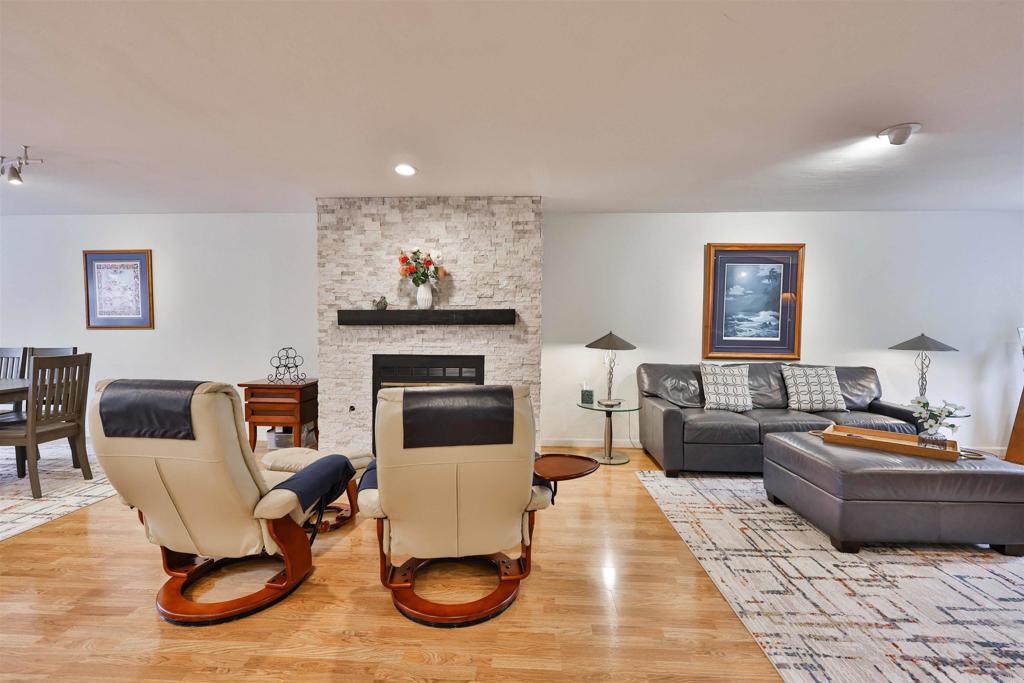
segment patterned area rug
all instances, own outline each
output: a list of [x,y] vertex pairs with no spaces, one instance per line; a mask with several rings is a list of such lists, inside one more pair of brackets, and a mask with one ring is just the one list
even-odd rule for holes
[[760,477],[690,476],[670,480],[659,472],[637,472],[643,484],[782,675],[786,681],[883,682],[1024,681],[1024,558],[1005,557],[981,546],[869,546],[856,555],[834,552],[827,537],[786,507],[768,504]]
[[72,467],[70,448],[67,440],[48,443],[40,446],[39,472],[43,498],[33,500],[28,477],[17,479],[14,447],[0,447],[0,541],[107,498],[115,494],[113,487],[109,484],[91,448],[87,446],[93,477],[92,481],[83,479],[81,471]]

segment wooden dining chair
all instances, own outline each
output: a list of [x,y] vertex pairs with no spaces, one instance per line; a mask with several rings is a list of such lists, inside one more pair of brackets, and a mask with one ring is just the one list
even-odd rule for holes
[[[71,356],[78,353],[77,347],[25,347],[25,359],[22,364],[23,372],[27,372],[27,363],[33,357]],[[13,410],[18,411],[22,410],[21,402],[16,402],[13,406]],[[24,378],[25,374],[20,376]]]
[[[0,379],[22,379],[26,370],[26,357],[28,349],[25,347],[0,347]],[[0,405],[0,411],[21,410],[20,401],[12,404],[4,404]]]
[[25,347],[0,347],[0,379],[23,379],[26,368],[26,357],[28,349]]
[[26,352],[27,358],[38,357],[66,356],[75,355],[78,353],[77,347],[27,347]]
[[39,444],[66,438],[71,446],[73,467],[81,469],[84,479],[89,480],[92,476],[85,445],[85,421],[91,361],[91,354],[60,356],[38,356],[30,358],[27,373],[29,381],[28,396],[24,413],[12,413],[0,414],[0,446],[15,446],[18,478],[24,478],[27,467],[33,498],[40,498],[42,494],[38,475]]

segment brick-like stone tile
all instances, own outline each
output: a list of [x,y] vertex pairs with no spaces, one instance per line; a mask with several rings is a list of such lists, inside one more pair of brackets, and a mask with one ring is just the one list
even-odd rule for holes
[[[541,197],[500,196],[496,197],[424,197],[318,198],[319,339],[321,449],[339,451],[370,448],[371,441],[372,354],[484,354],[487,384],[528,384],[539,429],[540,393],[542,256],[543,252]],[[384,294],[391,308],[415,308],[415,289],[409,279],[398,277],[398,252],[418,247],[437,255],[450,274],[434,293],[434,308],[516,308],[518,320],[514,326],[338,326],[336,310],[340,308],[370,308],[372,300]]]

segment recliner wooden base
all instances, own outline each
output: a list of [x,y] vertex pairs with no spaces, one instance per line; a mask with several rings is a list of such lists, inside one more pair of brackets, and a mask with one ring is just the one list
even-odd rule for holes
[[348,504],[340,503],[336,503],[325,506],[325,511],[333,514],[333,520],[321,520],[319,527],[319,532],[326,532],[335,530],[352,521],[358,512],[358,493],[355,478],[348,482],[346,495],[348,500]]
[[[447,558],[425,560],[416,558],[411,559],[399,567],[391,567],[397,585],[408,582],[408,587],[392,587],[393,602],[400,613],[415,622],[432,627],[463,627],[477,624],[497,616],[510,607],[518,595],[522,572],[521,560],[513,560],[501,553],[477,558],[490,561],[502,575],[498,585],[490,594],[474,601],[458,604],[437,603],[417,595],[414,590],[416,571],[437,562],[452,561]],[[519,577],[505,579],[514,571]]]
[[[503,553],[463,558],[437,558],[429,559],[411,558],[398,567],[392,566],[383,548],[383,520],[378,519],[377,523],[380,557],[381,583],[392,591],[393,603],[399,612],[414,622],[433,627],[450,628],[470,626],[481,623],[497,616],[509,608],[518,596],[520,582],[529,576],[531,569],[531,552],[534,521],[534,512],[529,512],[530,545],[523,545],[521,558],[512,559]],[[437,562],[454,561],[459,559],[481,559],[491,562],[499,572],[499,584],[490,594],[474,601],[459,604],[437,603],[426,599],[416,594],[414,588],[416,571]]]
[[281,550],[286,568],[267,581],[263,588],[251,594],[225,601],[208,603],[196,602],[185,597],[185,592],[194,582],[215,570],[228,564],[254,558],[235,558],[207,559],[197,564],[195,555],[176,552],[161,546],[164,570],[170,577],[157,593],[156,606],[161,617],[170,622],[181,625],[209,625],[244,617],[271,606],[286,597],[302,583],[312,570],[312,561],[310,547],[303,529],[290,518],[286,517],[268,522],[270,533]]

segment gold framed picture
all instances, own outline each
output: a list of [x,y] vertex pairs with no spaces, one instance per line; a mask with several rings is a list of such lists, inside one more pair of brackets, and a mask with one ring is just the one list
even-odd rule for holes
[[705,297],[703,331],[703,357],[713,359],[755,359],[794,360],[800,357],[804,244],[707,244],[705,258]]

